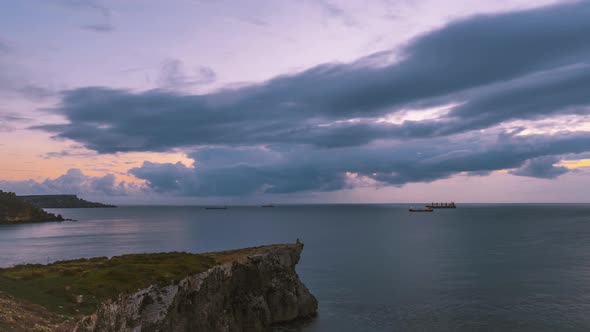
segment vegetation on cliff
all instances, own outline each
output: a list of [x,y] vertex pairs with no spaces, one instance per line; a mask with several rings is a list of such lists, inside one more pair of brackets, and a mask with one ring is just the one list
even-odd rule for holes
[[300,281],[295,270],[303,245],[298,243],[293,245],[273,245],[221,252],[197,254],[176,252],[147,254],[133,254],[109,258],[103,257],[62,261],[46,265],[30,264],[0,269],[0,330],[23,331],[134,331],[143,327],[147,330],[205,331],[216,330],[224,326],[231,330],[241,327],[257,326],[256,330],[266,330],[271,324],[314,315],[317,309],[317,301]]
[[0,191],[0,224],[10,224],[26,222],[64,221],[62,216],[46,212],[40,208],[29,203],[16,196],[15,193]]
[[203,272],[217,264],[214,258],[204,255],[173,252],[168,253],[123,255],[111,258],[103,257],[55,262],[47,265],[35,264],[20,265],[10,268],[0,269],[0,291],[21,299],[43,306],[52,312],[68,316],[93,313],[99,303],[123,293],[129,293],[151,285],[165,284],[182,279],[188,275]]
[[73,332],[87,332],[184,331],[189,332],[210,331],[270,331],[278,324],[283,325],[295,321],[315,316],[318,307],[317,300],[309,291],[301,281],[295,270],[295,266],[299,261],[304,244],[296,243],[288,245],[278,245],[249,249],[250,253],[243,255],[239,251],[215,255],[222,260],[231,259],[226,263],[215,266],[204,272],[188,276],[176,283],[160,286],[150,286],[132,294],[120,296],[114,300],[103,302],[94,314],[82,318],[74,325]]
[[17,196],[20,198],[38,207],[43,208],[111,208],[116,206],[101,203],[91,202],[85,200],[80,198],[75,195],[29,195],[25,196]]

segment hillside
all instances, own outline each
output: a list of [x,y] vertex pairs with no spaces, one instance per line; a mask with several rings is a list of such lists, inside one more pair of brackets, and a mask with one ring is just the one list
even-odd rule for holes
[[61,215],[57,215],[46,212],[40,208],[29,203],[18,197],[14,193],[8,192],[0,191],[0,224],[10,224],[26,222],[64,221]]
[[43,208],[102,208],[109,207],[107,208],[115,207],[114,205],[102,204],[103,203],[90,202],[80,198],[75,195],[29,195],[27,196],[20,196],[18,197],[38,207]]

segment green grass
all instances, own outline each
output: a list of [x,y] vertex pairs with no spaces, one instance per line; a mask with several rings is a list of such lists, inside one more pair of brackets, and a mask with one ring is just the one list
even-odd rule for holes
[[62,261],[47,265],[21,265],[9,268],[0,269],[0,290],[19,299],[43,306],[52,312],[68,317],[93,313],[100,303],[110,298],[116,298],[119,294],[133,292],[153,284],[162,285],[181,280],[191,274],[203,272],[218,264],[215,258],[207,255],[173,252],[172,253],[138,254],[119,256],[110,259],[105,257]]

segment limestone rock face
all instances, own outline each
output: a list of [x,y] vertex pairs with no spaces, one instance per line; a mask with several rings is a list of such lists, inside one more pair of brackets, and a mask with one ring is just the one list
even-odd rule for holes
[[161,287],[151,286],[133,294],[124,295],[113,301],[107,301],[100,306],[95,314],[85,317],[76,324],[74,331],[82,332],[91,331],[268,331],[273,324],[314,316],[317,311],[317,301],[301,281],[295,271],[295,266],[299,260],[303,244],[273,246],[266,250],[228,263],[216,266],[205,272],[189,276],[178,283]]

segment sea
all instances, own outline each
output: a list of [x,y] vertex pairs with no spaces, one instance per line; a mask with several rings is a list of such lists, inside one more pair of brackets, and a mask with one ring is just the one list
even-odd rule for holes
[[83,257],[110,256],[130,253],[175,251],[198,252],[216,251],[268,244],[301,241],[306,245],[296,272],[319,301],[318,318],[297,327],[301,331],[590,331],[590,204],[459,204],[457,209],[437,210],[431,213],[410,213],[406,204],[383,204],[379,205],[280,205],[270,208],[255,206],[231,206],[225,210],[208,210],[201,206],[126,206],[109,209],[50,209],[76,221],[0,226],[0,267],[28,263],[43,263]]

